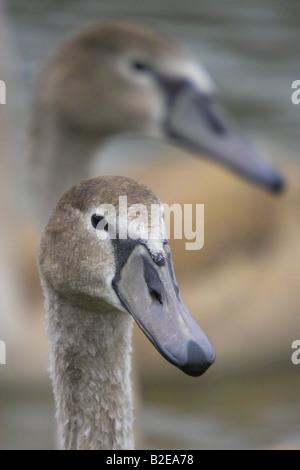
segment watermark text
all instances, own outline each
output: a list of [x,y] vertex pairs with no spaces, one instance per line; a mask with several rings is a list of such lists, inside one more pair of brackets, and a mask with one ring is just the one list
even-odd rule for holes
[[6,104],[6,85],[4,81],[2,80],[0,80],[0,104]]
[[295,80],[292,84],[291,88],[295,90],[292,94],[291,99],[293,104],[295,105],[299,105],[300,103],[300,80]]
[[201,250],[204,245],[204,204],[186,204],[182,205],[175,203],[170,206],[166,204],[151,204],[151,207],[141,204],[134,204],[128,207],[127,204],[127,196],[119,196],[119,204],[116,208],[113,204],[105,204],[98,206],[96,212],[93,216],[97,222],[97,235],[100,240],[111,239],[125,239],[129,238],[135,240],[139,239],[157,241],[171,238],[188,240],[185,244],[186,250]]
[[294,350],[295,350],[292,355],[291,359],[293,364],[295,365],[299,365],[300,363],[300,340],[295,340],[292,344],[291,348]]
[[5,342],[0,340],[0,365],[5,365],[6,363],[6,346]]

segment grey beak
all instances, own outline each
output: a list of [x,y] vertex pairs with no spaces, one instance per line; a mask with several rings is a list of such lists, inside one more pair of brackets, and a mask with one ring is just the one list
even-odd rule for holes
[[137,245],[131,253],[118,278],[113,283],[114,288],[122,304],[135,320],[139,326],[156,348],[167,360],[189,375],[194,376],[200,376],[215,362],[215,351],[210,341],[194,319],[181,298],[176,282],[170,252],[164,266],[159,266],[154,262],[145,246]]
[[263,157],[235,128],[230,118],[217,102],[215,98],[202,94],[187,81],[183,81],[179,86],[169,88],[169,106],[167,118],[165,122],[165,132],[170,139],[178,144],[195,152],[211,157],[220,163],[228,167],[248,180],[273,192],[280,192],[284,187],[283,179],[275,169],[265,161]]

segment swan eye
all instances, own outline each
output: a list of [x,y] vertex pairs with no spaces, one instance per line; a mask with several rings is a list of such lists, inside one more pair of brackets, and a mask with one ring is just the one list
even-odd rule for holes
[[149,66],[144,62],[142,61],[137,60],[133,61],[131,65],[133,70],[143,73],[147,73],[151,71]]
[[[93,227],[93,228],[97,229],[98,223],[104,219],[105,219],[105,217],[100,215],[94,214],[93,214],[91,218],[91,223]],[[106,231],[108,231],[108,223],[106,223],[106,225],[102,228]]]

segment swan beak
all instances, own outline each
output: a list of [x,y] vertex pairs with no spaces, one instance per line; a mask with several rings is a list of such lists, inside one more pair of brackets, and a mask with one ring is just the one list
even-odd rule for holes
[[170,249],[164,264],[159,266],[151,257],[146,247],[138,244],[131,253],[118,276],[113,280],[113,287],[123,306],[132,316],[142,330],[160,353],[171,363],[187,374],[193,376],[201,376],[215,362],[215,351],[210,341],[194,319],[182,299],[175,278]]
[[181,86],[169,88],[169,110],[165,125],[165,131],[168,138],[180,145],[197,153],[201,152],[229,168],[253,183],[257,184],[272,192],[280,192],[284,186],[283,180],[279,173],[268,164],[255,148],[241,135],[237,132],[232,124],[231,119],[217,101],[215,97],[202,94],[189,82],[184,81]]

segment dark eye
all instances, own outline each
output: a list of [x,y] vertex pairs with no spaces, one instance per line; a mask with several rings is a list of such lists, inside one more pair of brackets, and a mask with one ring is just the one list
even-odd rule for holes
[[[96,230],[97,228],[98,223],[104,219],[105,219],[105,217],[100,215],[94,214],[93,214],[91,218],[92,227],[93,226]],[[104,230],[107,231],[108,231],[108,223],[106,223],[105,227],[104,225]]]
[[132,67],[135,71],[142,72],[148,72],[150,71],[150,67],[144,62],[142,61],[136,60],[132,62]]

